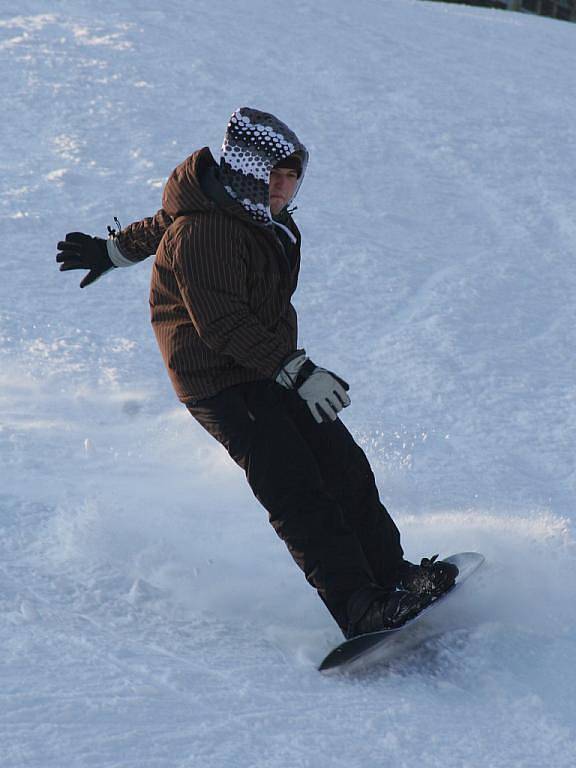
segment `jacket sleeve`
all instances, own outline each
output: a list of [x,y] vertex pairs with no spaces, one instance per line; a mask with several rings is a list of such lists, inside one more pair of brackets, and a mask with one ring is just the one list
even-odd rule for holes
[[292,304],[289,305],[287,316],[282,318],[281,322],[287,336],[290,340],[291,351],[297,350],[298,345],[298,323],[296,310]]
[[295,347],[290,334],[281,322],[275,332],[265,327],[250,308],[248,293],[248,271],[241,240],[233,222],[226,217],[207,217],[203,221],[186,228],[172,242],[173,268],[182,298],[197,332],[206,345],[221,354],[232,356],[241,366],[258,370],[266,377],[273,377],[284,359]]
[[119,262],[116,266],[128,266],[139,262],[155,254],[159,244],[165,232],[171,225],[173,221],[164,209],[160,209],[155,215],[133,223],[122,229],[113,240],[114,245],[120,253],[118,257]]

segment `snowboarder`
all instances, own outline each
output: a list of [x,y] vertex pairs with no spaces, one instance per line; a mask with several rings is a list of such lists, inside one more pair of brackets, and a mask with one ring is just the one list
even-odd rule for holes
[[150,292],[151,322],[176,394],[200,425],[221,443],[244,471],[253,493],[269,513],[270,521],[346,636],[399,626],[454,583],[457,568],[432,558],[415,565],[405,560],[397,527],[381,502],[368,460],[337,414],[350,404],[349,386],[340,376],[314,363],[297,344],[297,317],[290,300],[296,288],[300,264],[300,235],[289,210],[305,175],[309,153],[292,130],[271,114],[244,107],[233,112],[227,127],[218,164],[207,146],[191,155],[173,171],[164,189],[162,208],[156,215],[110,233],[108,240],[73,231],[58,243],[60,270],[89,269],[80,285],[84,288],[112,268],[132,265],[155,253]]

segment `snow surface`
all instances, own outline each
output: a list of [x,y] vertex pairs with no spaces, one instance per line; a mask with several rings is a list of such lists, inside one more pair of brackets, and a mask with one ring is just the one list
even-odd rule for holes
[[[576,762],[575,372],[576,170],[576,25],[531,16],[409,0],[298,0],[281,4],[257,0],[100,0],[20,0],[0,7],[0,64],[2,73],[0,352],[0,763],[2,768],[377,767],[573,766]],[[302,341],[313,358],[351,380],[352,402],[343,419],[369,454],[384,500],[402,528],[408,557],[475,549],[488,557],[481,575],[435,615],[443,634],[386,668],[355,678],[323,678],[315,667],[341,636],[272,531],[240,472],[176,402],[149,327],[147,296],[151,262],[113,272],[83,292],[77,286],[82,274],[56,271],[55,242],[72,229],[103,235],[116,214],[124,225],[157,210],[165,177],[188,153],[208,143],[217,152],[229,113],[241,104],[275,112],[296,130],[312,152],[296,216],[304,237],[302,277],[297,295]]]

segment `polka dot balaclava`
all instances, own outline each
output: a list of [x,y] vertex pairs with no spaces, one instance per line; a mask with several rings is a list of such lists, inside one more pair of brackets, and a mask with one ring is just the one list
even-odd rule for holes
[[229,121],[222,146],[220,161],[220,179],[229,194],[238,201],[254,220],[265,225],[274,224],[270,209],[269,196],[269,178],[271,169],[280,161],[296,153],[301,160],[302,168],[293,200],[302,182],[308,160],[308,152],[293,131],[273,115],[246,107],[240,107],[232,115]]

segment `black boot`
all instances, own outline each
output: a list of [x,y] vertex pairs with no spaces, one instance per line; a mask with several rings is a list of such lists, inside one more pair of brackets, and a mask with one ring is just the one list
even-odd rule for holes
[[458,574],[458,568],[450,563],[437,560],[438,554],[430,558],[423,558],[419,566],[405,561],[402,566],[397,584],[399,589],[414,593],[430,595],[436,597],[452,587]]
[[398,590],[382,594],[372,602],[358,619],[353,618],[346,634],[348,639],[357,635],[370,633],[382,630],[393,629],[400,627],[408,620],[414,617],[424,608],[431,603],[433,599],[432,595],[420,594],[403,590]]

